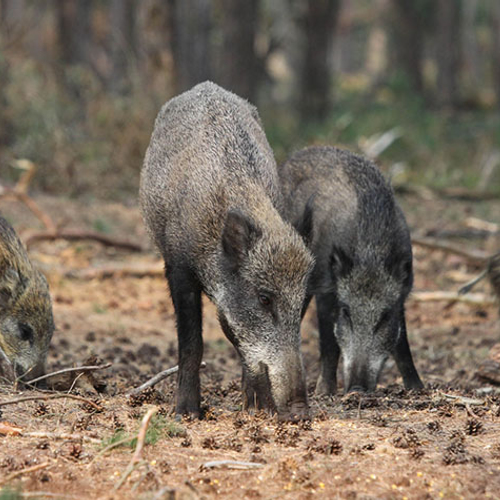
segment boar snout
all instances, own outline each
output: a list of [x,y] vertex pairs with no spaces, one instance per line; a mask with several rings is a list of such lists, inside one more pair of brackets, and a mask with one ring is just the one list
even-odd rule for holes
[[293,421],[309,419],[309,407],[307,397],[305,374],[300,356],[291,355],[282,359],[274,360],[280,369],[274,374],[271,366],[270,375],[271,389],[278,413],[278,417],[280,421]]
[[344,393],[359,392],[373,392],[376,387],[379,374],[384,361],[376,363],[378,367],[374,367],[373,365],[367,357],[363,358],[357,358],[351,360],[344,358]]

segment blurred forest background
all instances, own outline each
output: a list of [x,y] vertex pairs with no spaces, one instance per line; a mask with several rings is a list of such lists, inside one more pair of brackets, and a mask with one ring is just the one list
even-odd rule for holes
[[500,194],[500,0],[23,0],[0,0],[0,169],[2,181],[13,182],[18,178],[17,159],[27,159],[39,166],[34,186],[48,193],[135,201],[140,168],[157,112],[166,99],[208,78],[257,104],[278,161],[283,161],[287,154],[312,142],[343,146],[375,158],[396,184],[424,185],[435,188],[458,186],[491,195]]

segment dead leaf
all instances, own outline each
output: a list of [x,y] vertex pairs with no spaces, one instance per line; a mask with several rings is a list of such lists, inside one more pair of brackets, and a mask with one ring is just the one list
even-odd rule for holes
[[22,431],[22,429],[11,424],[7,422],[0,422],[0,435],[21,435]]

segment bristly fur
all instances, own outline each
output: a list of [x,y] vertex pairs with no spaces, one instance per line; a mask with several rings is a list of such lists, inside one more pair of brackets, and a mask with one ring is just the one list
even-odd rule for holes
[[[188,303],[192,309],[190,317],[197,317],[199,290],[205,292],[216,305],[225,332],[238,349],[248,376],[254,376],[255,383],[263,377],[270,377],[273,395],[279,411],[288,405],[290,392],[305,384],[300,353],[300,312],[304,298],[307,278],[314,261],[299,235],[281,216],[282,200],[274,157],[266,138],[256,109],[246,101],[210,82],[205,82],[167,102],[158,115],[141,174],[140,200],[145,223],[165,261],[178,321],[179,346],[187,337],[185,352],[191,349],[191,359],[201,359],[201,320],[194,323],[181,316],[180,304]],[[186,390],[181,388],[190,375],[182,376],[180,368],[177,410],[196,413],[200,401],[193,399],[187,403],[187,390],[197,391],[197,381],[186,382]],[[194,295],[180,294],[175,283],[188,273]],[[264,294],[276,307],[277,311],[266,311],[258,301]],[[180,367],[183,358],[180,347]],[[197,360],[192,367],[196,372]]]
[[45,278],[32,264],[25,249],[13,229],[4,218],[0,217],[0,349],[12,365],[16,368],[18,375],[29,373],[28,378],[32,378],[43,373],[46,356],[54,328],[51,299]]
[[404,216],[396,202],[391,187],[371,161],[353,153],[332,147],[309,147],[294,154],[278,169],[284,198],[284,215],[287,220],[296,221],[304,218],[312,199],[312,240],[310,245],[316,261],[309,288],[310,294],[316,296],[320,334],[321,360],[321,373],[317,388],[318,392],[334,393],[336,384],[336,370],[340,349],[344,358],[344,386],[347,391],[350,387],[373,389],[386,357],[391,353],[395,356],[407,387],[420,387],[421,383],[415,371],[407,345],[404,318],[404,302],[410,291],[413,281],[411,240]]

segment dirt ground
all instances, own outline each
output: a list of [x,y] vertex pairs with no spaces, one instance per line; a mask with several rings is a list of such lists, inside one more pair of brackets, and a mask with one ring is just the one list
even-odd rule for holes
[[[0,420],[21,429],[21,434],[0,437],[0,499],[28,497],[49,498],[139,498],[143,499],[248,498],[415,498],[500,498],[500,389],[477,376],[478,367],[491,355],[491,348],[500,341],[497,306],[442,302],[423,302],[410,298],[407,304],[408,331],[415,361],[427,389],[416,392],[405,392],[393,360],[388,361],[377,392],[369,395],[338,395],[332,398],[315,398],[312,393],[318,370],[318,336],[313,303],[303,323],[303,350],[314,418],[310,423],[282,424],[265,414],[250,415],[241,409],[239,366],[233,349],[219,329],[213,306],[206,301],[204,313],[205,368],[202,373],[203,420],[177,422],[172,414],[175,395],[175,376],[135,398],[123,394],[158,372],[176,364],[176,335],[173,309],[163,277],[159,273],[143,277],[116,275],[106,278],[83,279],[67,274],[68,269],[83,272],[99,266],[161,266],[147,240],[136,205],[105,205],[96,201],[80,202],[42,197],[35,199],[56,222],[68,228],[99,229],[144,245],[148,251],[133,253],[90,242],[38,242],[30,248],[31,255],[50,280],[56,327],[48,362],[48,371],[91,363],[110,362],[113,366],[89,376],[60,380],[60,388],[91,401],[99,408],[75,399],[37,400],[0,406]],[[500,221],[500,201],[466,202],[409,196],[401,200],[414,235],[439,234],[453,235],[464,229],[468,216],[495,222]],[[415,247],[415,291],[454,291],[479,271],[462,258],[445,252]],[[121,480],[133,455],[135,442],[105,450],[111,443],[136,435],[146,411],[154,406],[158,411],[149,425],[148,440],[140,460],[128,478]],[[22,238],[41,225],[20,203],[1,201],[0,211],[12,221]],[[472,237],[449,240],[471,250],[499,251],[500,240]],[[218,460],[234,460],[259,464],[250,470],[214,468],[203,465]],[[44,395],[41,391],[21,391],[1,385],[0,402],[25,396]],[[480,283],[474,291],[489,293],[488,284]]]

